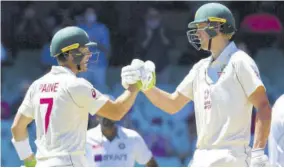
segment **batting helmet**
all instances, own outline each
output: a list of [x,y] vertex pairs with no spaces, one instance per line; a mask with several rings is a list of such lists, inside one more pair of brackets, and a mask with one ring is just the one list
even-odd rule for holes
[[233,35],[236,31],[236,29],[235,20],[233,15],[229,9],[225,6],[221,4],[217,3],[208,3],[206,4],[201,6],[197,11],[195,15],[194,21],[189,23],[188,25],[189,31],[187,31],[188,40],[195,48],[199,50],[200,48],[200,41],[196,34],[198,27],[197,25],[200,23],[208,23],[208,25],[204,28],[202,28],[209,36],[210,39],[208,49],[209,51],[211,46],[211,39],[217,35],[216,29],[220,24],[220,32],[227,34]]
[[[82,29],[78,27],[72,26],[68,26],[56,32],[51,41],[50,51],[52,57],[57,57],[61,54],[65,54],[65,53],[83,46],[89,47],[93,46],[97,46],[97,43],[93,42],[90,41],[89,38],[88,34]],[[80,70],[80,66],[79,65],[84,55],[79,52],[74,55],[74,60],[73,62],[78,65],[78,69]]]

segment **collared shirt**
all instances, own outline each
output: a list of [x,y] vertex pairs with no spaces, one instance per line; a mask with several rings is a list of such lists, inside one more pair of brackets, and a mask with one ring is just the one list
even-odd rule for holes
[[142,138],[136,131],[132,130],[119,126],[117,126],[117,136],[110,142],[102,133],[100,124],[98,126],[92,129],[88,130],[87,135],[86,153],[89,165],[89,166],[102,167],[134,167],[135,161],[141,164],[145,164],[153,157],[151,152]]
[[37,138],[35,142],[37,146],[37,158],[42,158],[67,155],[72,154],[84,154],[86,136],[88,120],[88,112],[93,115],[105,104],[108,99],[92,86],[89,82],[82,78],[77,78],[75,74],[70,69],[60,66],[53,66],[50,72],[45,75],[34,82],[33,83],[28,90],[22,103],[17,112],[29,117],[35,119],[36,125]]
[[222,74],[224,69],[228,63],[228,62],[230,59],[232,53],[234,53],[231,51],[237,51],[238,49],[233,41],[226,46],[226,47],[217,58],[217,59],[213,61],[213,56],[211,56],[211,63],[210,63],[207,71],[208,75],[212,81],[210,82],[216,83],[219,78]]
[[270,133],[268,142],[269,146],[269,156],[270,162],[272,166],[283,167],[284,167],[284,94],[278,98],[273,107],[272,112],[272,119]]
[[[251,94],[260,86],[264,87],[259,75],[258,69],[254,61],[244,52],[238,49],[232,41],[224,50],[216,61],[212,63],[212,58],[210,57],[201,60],[193,66],[189,73],[177,88],[177,91],[195,102],[195,112],[198,138],[197,143],[197,148],[212,149],[233,146],[239,147],[248,146],[250,141],[250,136],[251,118],[253,105],[248,99]],[[218,76],[218,71],[222,72],[220,76]],[[215,70],[210,70],[211,68]]]

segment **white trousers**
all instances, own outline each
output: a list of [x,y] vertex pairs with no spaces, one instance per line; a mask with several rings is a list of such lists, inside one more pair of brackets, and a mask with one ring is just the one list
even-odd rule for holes
[[237,147],[235,148],[212,149],[197,149],[194,153],[193,159],[189,165],[191,167],[249,167],[250,163],[251,148],[249,147]]
[[36,168],[37,167],[87,167],[87,160],[85,156],[83,155],[68,155],[66,156],[61,156],[44,159],[41,159],[37,160]]

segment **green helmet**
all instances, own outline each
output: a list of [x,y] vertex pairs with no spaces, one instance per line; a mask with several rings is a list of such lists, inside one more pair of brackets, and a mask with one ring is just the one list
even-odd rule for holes
[[[203,5],[197,10],[197,11],[195,15],[194,21],[188,24],[188,29],[192,29],[187,32],[188,39],[189,41],[195,48],[199,49],[201,48],[197,46],[200,44],[198,37],[196,35],[197,28],[197,24],[202,23],[208,23],[208,26],[202,29],[209,35],[210,39],[211,39],[217,35],[217,33],[215,29],[217,28],[218,24],[221,25],[220,32],[227,34],[233,35],[235,33],[236,29],[235,20],[233,15],[229,9],[225,6],[219,3],[208,3]],[[210,41],[209,45],[212,42]]]
[[97,43],[93,42],[90,41],[89,38],[88,34],[82,29],[78,27],[73,26],[69,26],[59,30],[60,31],[56,32],[52,39],[50,49],[51,55],[52,57],[56,57],[62,53],[64,53],[71,50],[77,49],[82,46],[97,46]]

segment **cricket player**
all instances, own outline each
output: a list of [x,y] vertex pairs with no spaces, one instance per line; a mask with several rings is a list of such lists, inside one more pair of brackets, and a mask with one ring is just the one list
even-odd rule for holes
[[[261,80],[257,66],[251,57],[241,50],[237,48],[235,44],[231,39],[236,30],[234,17],[229,9],[223,5],[218,3],[207,3],[199,8],[196,13],[194,21],[188,24],[189,30],[187,34],[190,43],[197,49],[207,50],[211,52],[211,56],[201,60],[195,64],[188,74],[176,89],[175,93],[168,93],[154,86],[155,82],[155,67],[152,63],[146,62],[144,68],[144,72],[147,77],[142,79],[142,90],[146,96],[154,105],[170,114],[174,114],[184,107],[189,101],[194,101],[195,105],[195,112],[198,138],[196,148],[191,166],[195,166],[199,167],[204,166],[267,166],[269,162],[267,157],[264,153],[264,149],[266,145],[270,129],[271,115],[271,108],[267,97],[265,88]],[[253,106],[257,109],[257,113],[255,127],[255,137],[252,151],[249,146],[252,110]]]
[[284,94],[278,98],[273,107],[272,112],[272,116],[271,131],[269,137],[269,158],[271,166],[284,167]]
[[86,155],[88,160],[89,166],[100,167],[135,167],[135,161],[141,164],[145,165],[149,167],[157,167],[157,164],[153,157],[152,153],[149,149],[145,143],[143,139],[136,131],[125,128],[121,126],[117,125],[115,121],[103,117],[99,117],[99,125],[96,127],[89,130],[88,129],[87,136]]
[[[50,47],[51,55],[57,59],[59,65],[52,67],[51,71],[32,83],[28,90],[22,103],[19,108],[14,120],[11,130],[13,135],[12,142],[18,154],[20,159],[24,161],[24,166],[55,166],[85,166],[87,161],[84,155],[85,151],[88,117],[88,113],[95,114],[114,120],[120,120],[129,110],[134,102],[139,90],[133,85],[138,80],[138,76],[134,77],[134,73],[139,74],[129,66],[124,67],[121,74],[123,86],[127,89],[115,101],[111,101],[97,90],[85,79],[75,77],[78,73],[87,71],[88,60],[92,55],[89,48],[96,45],[96,43],[90,42],[87,33],[80,28],[71,26],[61,29],[53,36]],[[28,136],[27,126],[35,119],[37,137],[35,143],[37,147],[36,160],[31,149]],[[132,73],[132,76],[127,75]]]

